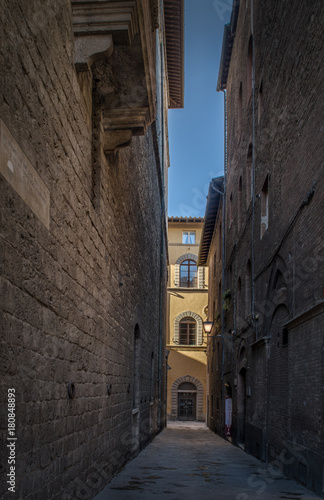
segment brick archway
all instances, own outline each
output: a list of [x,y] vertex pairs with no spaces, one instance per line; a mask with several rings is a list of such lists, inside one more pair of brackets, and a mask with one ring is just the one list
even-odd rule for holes
[[182,383],[189,382],[195,385],[197,389],[197,421],[204,421],[203,406],[203,386],[201,382],[197,379],[189,375],[181,377],[174,381],[172,385],[171,392],[171,420],[177,420],[178,400],[178,388]]

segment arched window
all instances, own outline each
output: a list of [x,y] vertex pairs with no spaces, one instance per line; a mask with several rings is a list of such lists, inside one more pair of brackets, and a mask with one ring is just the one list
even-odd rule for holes
[[189,382],[185,382],[181,384],[180,384],[178,388],[178,391],[197,391],[197,389],[195,385],[193,383]]
[[187,260],[183,262],[182,263],[180,267],[180,287],[196,288],[197,286],[197,263],[192,260]]
[[[174,336],[173,340],[174,344],[178,345],[182,343],[182,336],[180,340],[180,328],[182,328],[182,332],[186,331],[184,326],[180,326],[182,322],[186,324],[187,320],[188,320],[196,324],[196,336],[195,345],[203,345],[203,331],[202,318],[198,314],[188,310],[182,312],[175,318],[174,327]],[[194,327],[188,327],[192,329]]]
[[183,319],[182,319],[179,324],[179,343],[183,345],[196,345],[196,337],[197,325],[196,321],[192,318],[191,317],[187,317]]
[[[191,253],[187,253],[187,254],[180,256],[175,263],[174,270],[174,285],[177,287],[182,286],[186,288],[188,287],[188,280],[195,278],[189,286],[201,289],[205,289],[205,269],[202,265],[196,268],[197,274],[198,275],[194,276],[195,266],[197,266],[198,256]],[[181,285],[180,274],[180,268],[182,264],[186,264],[182,270],[182,274],[183,282]],[[188,269],[188,262],[185,261],[194,261],[190,263],[190,269]],[[189,270],[189,275],[187,274]]]

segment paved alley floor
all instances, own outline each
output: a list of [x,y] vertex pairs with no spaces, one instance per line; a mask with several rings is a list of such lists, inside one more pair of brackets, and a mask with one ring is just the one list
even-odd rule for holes
[[248,500],[257,499],[264,500],[281,499],[304,500],[320,498],[293,481],[285,479],[279,470],[266,465],[213,433],[204,424],[190,423],[170,422],[165,430],[133,460],[96,496],[94,500],[126,500],[130,499],[149,500]]

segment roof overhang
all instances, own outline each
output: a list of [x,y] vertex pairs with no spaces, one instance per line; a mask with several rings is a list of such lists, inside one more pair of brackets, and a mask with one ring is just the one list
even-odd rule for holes
[[223,40],[221,58],[218,77],[217,86],[217,91],[225,90],[227,86],[227,81],[231,58],[233,45],[236,32],[237,23],[240,4],[240,0],[234,0],[232,10],[230,23],[226,24],[224,28]]
[[169,108],[171,109],[184,108],[184,0],[164,0],[164,11],[165,37],[167,60],[167,68],[169,84]]
[[224,178],[223,176],[215,178],[210,182],[207,200],[206,210],[205,214],[201,240],[200,242],[198,258],[198,266],[207,266],[208,264],[210,247],[214,232],[215,224],[219,207],[220,202],[223,195],[224,183]]
[[200,217],[182,217],[170,216],[172,217],[168,217],[168,223],[186,223],[190,224],[195,223],[200,223],[204,222],[204,218]]

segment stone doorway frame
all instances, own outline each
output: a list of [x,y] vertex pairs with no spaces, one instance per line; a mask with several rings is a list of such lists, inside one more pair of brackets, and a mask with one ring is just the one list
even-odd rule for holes
[[203,385],[199,380],[191,376],[187,375],[182,377],[181,377],[174,381],[172,385],[171,392],[171,421],[177,420],[178,410],[178,389],[181,384],[185,382],[189,382],[195,385],[197,390],[197,402],[196,421],[204,421],[203,406]]

